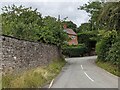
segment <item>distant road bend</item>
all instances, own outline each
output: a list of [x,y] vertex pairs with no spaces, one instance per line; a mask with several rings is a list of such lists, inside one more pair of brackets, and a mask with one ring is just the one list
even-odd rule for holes
[[118,77],[113,75],[102,69],[96,66],[95,61],[97,57],[95,56],[90,56],[90,57],[74,58],[66,58],[66,60],[68,63],[63,69],[62,71],[54,81],[52,88],[118,88]]

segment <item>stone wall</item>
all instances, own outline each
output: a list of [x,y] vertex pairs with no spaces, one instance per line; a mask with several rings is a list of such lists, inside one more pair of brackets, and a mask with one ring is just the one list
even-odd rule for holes
[[2,38],[2,64],[3,72],[6,73],[12,73],[13,71],[15,72],[19,72],[32,68],[39,66],[41,66],[49,64],[50,61],[54,59],[59,59],[61,56],[60,51],[57,46],[53,45],[48,45],[43,43],[33,42],[22,40],[16,39],[11,37],[1,36]]

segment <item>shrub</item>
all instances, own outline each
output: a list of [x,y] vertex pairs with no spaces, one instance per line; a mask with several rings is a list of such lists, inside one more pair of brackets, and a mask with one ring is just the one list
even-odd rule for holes
[[86,49],[85,45],[81,45],[79,46],[68,46],[63,48],[63,52],[62,53],[66,56],[72,57],[76,57],[83,56],[87,51],[87,47]]
[[99,60],[103,60],[106,61],[106,59],[105,59],[109,50],[109,46],[107,44],[107,40],[101,40],[103,41],[99,41],[96,45],[96,50],[98,57]]
[[109,59],[105,58],[109,55],[109,51],[111,48],[113,43],[115,43],[115,40],[117,36],[117,34],[115,30],[112,31],[102,32],[101,31],[99,35],[101,39],[100,39],[96,45],[96,51],[98,56],[98,60],[107,61],[109,61]]
[[111,63],[115,65],[118,65],[120,61],[120,40],[119,42],[120,38],[120,35],[117,39],[117,41],[113,44],[112,45],[112,46],[109,51],[108,54],[108,56],[106,58],[108,61],[109,59]]
[[96,40],[97,35],[96,32],[91,31],[89,32],[84,32],[78,33],[78,41],[79,43],[83,43],[88,47],[89,51],[89,52],[93,49],[91,48],[95,48]]

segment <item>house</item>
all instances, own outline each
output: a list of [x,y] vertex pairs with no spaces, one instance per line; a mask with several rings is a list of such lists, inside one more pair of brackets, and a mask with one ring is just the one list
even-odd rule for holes
[[68,28],[67,29],[67,25],[65,23],[63,27],[64,29],[64,33],[65,31],[68,35],[70,39],[71,40],[67,41],[68,45],[78,45],[78,39],[77,35],[72,29]]

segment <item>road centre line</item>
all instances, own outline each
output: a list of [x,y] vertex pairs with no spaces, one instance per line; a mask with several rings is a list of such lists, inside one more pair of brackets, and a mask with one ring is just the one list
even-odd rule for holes
[[82,70],[83,68],[83,66],[81,65]]
[[94,81],[85,71],[84,73],[93,83]]

